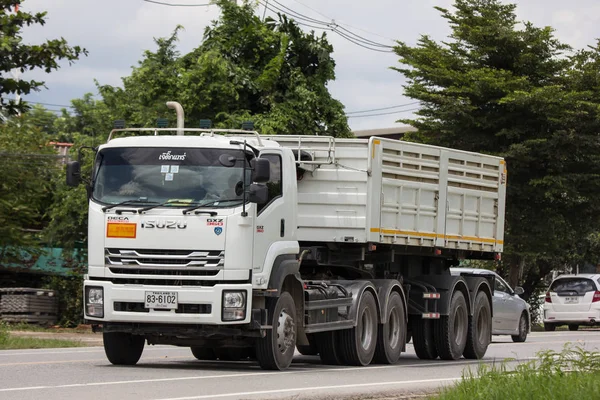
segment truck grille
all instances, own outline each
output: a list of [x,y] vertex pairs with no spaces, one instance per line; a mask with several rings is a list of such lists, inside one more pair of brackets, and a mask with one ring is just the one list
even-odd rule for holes
[[179,269],[190,270],[198,269],[205,270],[221,270],[224,266],[224,251],[182,250],[129,249],[125,249],[105,248],[105,258],[107,266],[119,266],[120,269],[160,269],[175,270]]

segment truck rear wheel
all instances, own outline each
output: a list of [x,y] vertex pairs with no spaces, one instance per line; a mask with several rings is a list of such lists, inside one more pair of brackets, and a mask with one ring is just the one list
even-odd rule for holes
[[312,356],[317,355],[319,352],[317,347],[315,343],[315,339],[313,334],[308,334],[307,336],[309,343],[308,345],[298,345],[296,346],[299,353],[303,355]]
[[268,315],[272,329],[268,330],[265,337],[257,339],[256,344],[256,357],[261,368],[269,370],[282,370],[287,368],[291,364],[296,346],[296,310],[294,301],[291,295],[287,292],[283,292],[279,298],[267,298],[267,305]]
[[428,360],[436,359],[438,355],[435,345],[433,334],[433,321],[428,319],[413,318],[411,325],[412,331],[412,339],[416,355],[421,359]]
[[343,364],[340,354],[338,336],[339,338],[339,331],[329,331],[327,332],[322,332],[314,334],[315,341],[318,351],[318,353],[322,363],[328,365],[339,365]]
[[491,328],[492,324],[491,313],[491,307],[487,295],[483,292],[479,292],[475,299],[473,312],[473,316],[469,318],[469,322],[466,346],[464,352],[464,357],[468,359],[481,359],[485,354],[491,340]]
[[378,336],[375,357],[375,362],[386,364],[393,364],[397,362],[400,357],[401,352],[405,344],[407,330],[405,320],[405,312],[403,303],[401,297],[398,292],[392,292],[388,299],[387,316],[383,319],[384,323],[379,326]]
[[135,365],[139,360],[143,351],[145,343],[145,337],[123,332],[104,332],[103,335],[104,348],[106,356],[111,363],[115,365]]
[[357,313],[357,324],[354,328],[343,330],[339,332],[340,348],[339,348],[341,357],[345,364],[360,366],[367,366],[373,359],[377,343],[377,331],[378,325],[377,306],[373,294],[369,291],[364,291],[361,297]]
[[199,360],[216,360],[216,355],[213,349],[212,348],[193,346],[190,348],[194,357]]
[[437,351],[441,359],[448,360],[458,360],[462,355],[466,346],[468,334],[468,312],[467,305],[464,294],[458,290],[453,293],[449,308],[449,315],[441,317],[434,325],[435,332],[434,337]]

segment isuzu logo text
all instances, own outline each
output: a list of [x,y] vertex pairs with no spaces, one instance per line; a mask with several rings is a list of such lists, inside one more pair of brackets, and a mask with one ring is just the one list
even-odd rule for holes
[[176,161],[181,161],[185,160],[186,156],[186,153],[180,154],[171,154],[171,151],[167,151],[169,152],[163,153],[159,156],[159,160]]
[[146,220],[141,222],[141,228],[146,229],[154,229],[152,228],[161,229],[187,229],[187,222],[178,220]]

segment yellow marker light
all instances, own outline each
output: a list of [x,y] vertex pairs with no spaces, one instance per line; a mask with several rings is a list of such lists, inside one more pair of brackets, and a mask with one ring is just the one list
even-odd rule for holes
[[107,223],[107,227],[106,236],[110,238],[136,238],[136,232],[137,224],[133,223]]

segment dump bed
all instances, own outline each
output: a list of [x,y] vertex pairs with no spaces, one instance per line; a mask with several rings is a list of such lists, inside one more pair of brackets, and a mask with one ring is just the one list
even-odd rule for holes
[[314,136],[262,136],[263,140],[274,140],[282,146],[291,148],[300,159],[298,166],[305,172],[298,175],[298,237],[300,241],[341,242],[368,242],[457,249],[487,252],[502,252],[503,246],[504,212],[505,208],[506,164],[502,158],[487,155],[376,137],[368,139],[337,139]]

